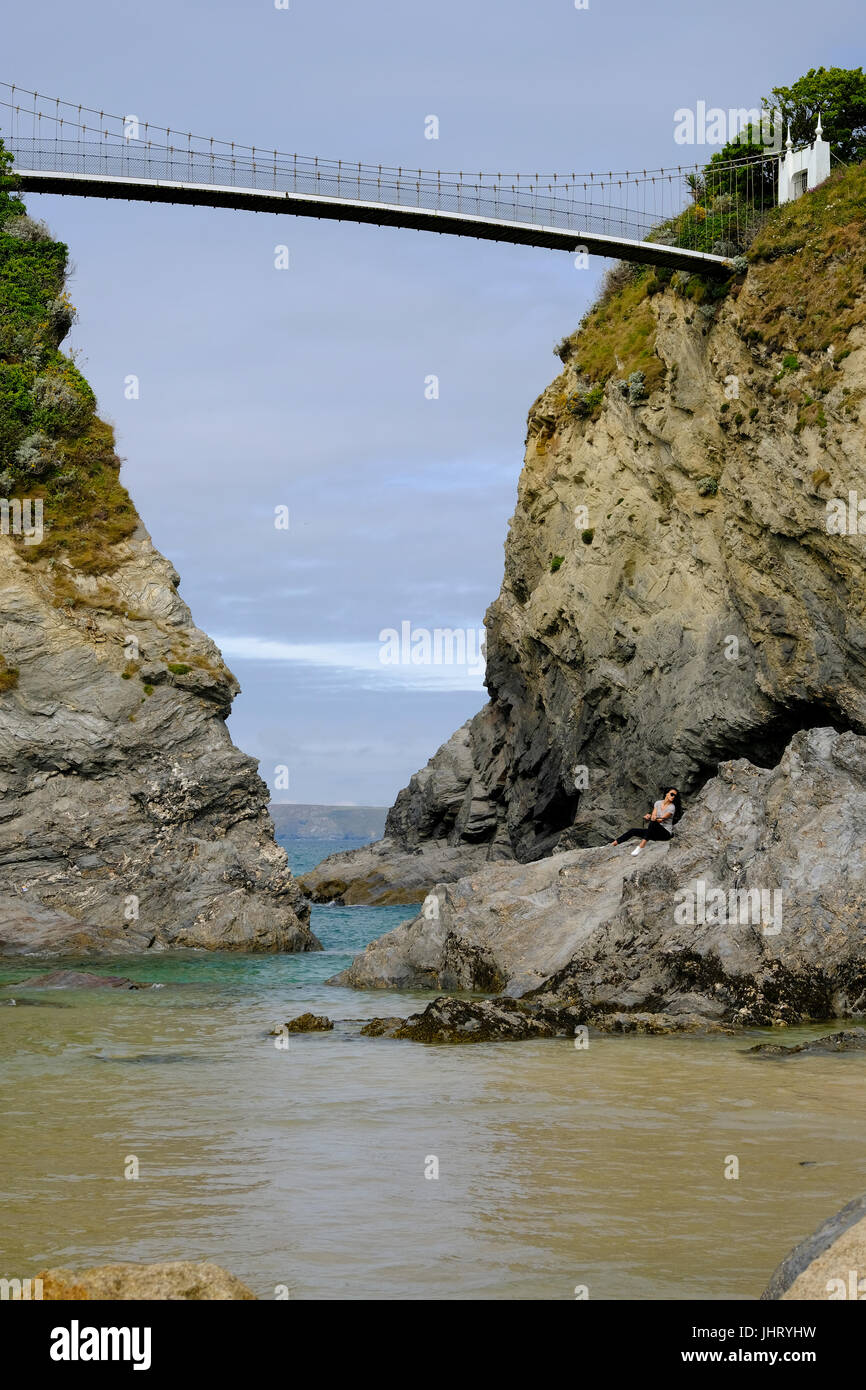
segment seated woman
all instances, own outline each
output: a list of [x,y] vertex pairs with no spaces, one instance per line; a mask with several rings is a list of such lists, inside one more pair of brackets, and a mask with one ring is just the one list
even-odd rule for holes
[[621,834],[612,842],[612,847],[632,838],[641,837],[638,846],[632,851],[632,855],[638,855],[645,846],[648,840],[667,842],[671,838],[675,821],[679,819],[681,812],[679,794],[676,789],[670,789],[663,798],[656,801],[651,812],[647,813],[644,817],[645,824],[643,828],[632,828]]

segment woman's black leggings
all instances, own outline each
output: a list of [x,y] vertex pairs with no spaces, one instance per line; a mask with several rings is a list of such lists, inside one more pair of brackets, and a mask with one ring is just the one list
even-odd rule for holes
[[632,828],[615,837],[618,843],[634,838],[668,842],[671,838],[671,834],[657,821],[647,820],[641,828]]

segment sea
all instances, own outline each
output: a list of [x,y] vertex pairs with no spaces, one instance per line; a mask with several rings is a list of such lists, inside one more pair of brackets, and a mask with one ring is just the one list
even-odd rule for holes
[[[27,991],[27,977],[45,971],[46,961],[6,958],[0,968],[0,1023],[2,1124],[0,1178],[4,1216],[0,1248],[0,1277],[23,1278],[57,1266],[75,1269],[123,1261],[211,1260],[241,1278],[260,1299],[505,1300],[755,1299],[788,1249],[866,1187],[864,1054],[764,1059],[747,1052],[768,1030],[735,1037],[592,1036],[585,1050],[567,1039],[436,1047],[359,1035],[359,1020],[418,1012],[431,994],[339,989],[324,983],[371,940],[413,914],[406,908],[315,906],[312,923],[325,951],[295,956],[192,952],[52,962],[157,984],[156,990]],[[349,842],[285,840],[291,866],[298,874]],[[287,1049],[271,1031],[307,1010],[333,1018],[334,1031],[290,1036]],[[834,1029],[827,1024],[784,1031],[788,1044]]]

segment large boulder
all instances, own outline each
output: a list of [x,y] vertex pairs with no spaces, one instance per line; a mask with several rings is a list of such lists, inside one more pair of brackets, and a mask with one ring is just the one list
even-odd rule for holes
[[454,884],[437,886],[420,915],[374,942],[331,983],[370,988],[444,988],[531,995],[542,1003],[574,1006],[584,1018],[620,1011],[692,1015],[748,1026],[866,1014],[866,848],[861,831],[866,813],[866,737],[825,728],[797,733],[775,769],[760,768],[742,759],[724,763],[686,810],[670,844],[650,845],[636,861],[625,847],[575,850],[526,865],[491,865]]
[[762,1300],[866,1300],[866,1195],[853,1200],[795,1247],[778,1266],[761,1296]]

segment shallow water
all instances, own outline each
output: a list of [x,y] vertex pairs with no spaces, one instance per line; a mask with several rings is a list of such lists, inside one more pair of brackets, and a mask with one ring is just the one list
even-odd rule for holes
[[[573,1298],[575,1285],[587,1284],[591,1298],[755,1298],[788,1248],[866,1186],[863,1054],[774,1060],[746,1057],[744,1048],[766,1036],[691,1038],[594,1037],[584,1052],[567,1040],[443,1047],[360,1037],[348,1020],[416,1011],[430,995],[344,991],[323,984],[362,944],[408,915],[404,908],[315,908],[314,927],[328,949],[320,955],[261,957],[189,953],[66,964],[160,982],[162,989],[138,991],[0,992],[63,1007],[2,1007],[0,1186],[4,1208],[1,1276],[22,1277],[52,1265],[83,1266],[117,1260],[213,1259],[239,1276],[263,1299],[285,1284],[292,1298]],[[288,1051],[277,1050],[268,1029],[308,1008],[339,1020],[332,1034],[291,1036]],[[44,972],[45,961],[3,961],[0,979]],[[296,841],[288,847],[296,869],[328,850]],[[786,1043],[829,1030],[826,1026],[785,1031]],[[739,1157],[739,1180],[723,1177],[728,1155]],[[139,1159],[139,1180],[123,1178],[129,1155]],[[438,1158],[439,1179],[424,1179],[430,1156]]]

